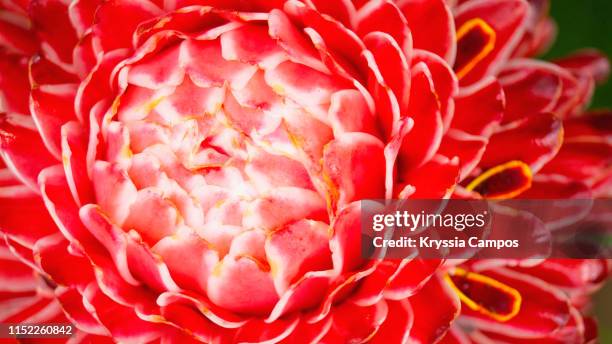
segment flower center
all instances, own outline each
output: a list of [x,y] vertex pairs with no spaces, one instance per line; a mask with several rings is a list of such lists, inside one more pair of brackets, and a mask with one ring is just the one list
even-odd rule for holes
[[[155,58],[147,57],[125,65],[119,73],[123,91],[116,97],[113,118],[103,131],[105,135],[107,162],[96,161],[96,172],[104,174],[120,173],[126,177],[129,191],[108,195],[108,190],[96,190],[99,204],[113,221],[127,231],[136,231],[152,249],[163,257],[171,241],[196,238],[217,255],[203,271],[192,271],[194,275],[205,274],[206,283],[199,286],[218,305],[243,313],[267,313],[291,283],[308,271],[331,268],[329,248],[329,222],[321,164],[324,146],[334,138],[328,114],[333,93],[342,90],[343,83],[304,64],[293,62],[268,35],[264,27],[252,25],[229,29],[214,40],[187,39],[162,46],[152,46]],[[231,274],[238,274],[251,284],[250,300],[238,299],[228,300],[219,292],[235,281]],[[250,47],[255,36],[260,42]]]

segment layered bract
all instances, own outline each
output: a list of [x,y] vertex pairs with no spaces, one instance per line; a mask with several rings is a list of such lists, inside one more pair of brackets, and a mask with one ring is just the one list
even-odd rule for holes
[[436,260],[366,261],[361,258],[359,200],[370,198],[540,198],[607,197],[612,193],[610,112],[583,114],[597,81],[606,79],[609,67],[606,58],[589,50],[550,64],[529,58],[547,47],[555,32],[545,1],[502,0],[304,1],[71,1],[8,1],[0,3],[0,152],[4,161],[0,174],[0,225],[5,241],[2,247],[2,322],[73,322],[80,331],[72,341],[171,342],[256,343],[461,342],[481,341],[583,343],[595,338],[595,328],[582,315],[592,291],[605,280],[609,267],[605,260],[475,261],[460,262]]

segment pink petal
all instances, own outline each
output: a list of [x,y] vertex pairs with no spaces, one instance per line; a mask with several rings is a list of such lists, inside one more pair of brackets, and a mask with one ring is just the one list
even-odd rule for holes
[[329,247],[329,227],[326,223],[305,220],[301,220],[282,228],[268,234],[265,245],[266,256],[271,268],[271,272],[277,292],[281,295],[291,286],[293,282],[300,278],[308,271],[315,271],[326,270],[331,267],[331,253]]
[[[347,133],[338,137],[326,146],[323,159],[324,172],[329,179],[328,190],[331,203],[334,207],[341,208],[353,201],[366,198],[384,198],[385,172],[380,166],[385,166],[384,149],[382,142],[373,136],[363,133]],[[368,161],[367,166],[362,162]],[[372,169],[371,166],[378,166]]]
[[153,252],[159,254],[168,267],[173,278],[181,287],[200,292],[206,292],[208,278],[214,267],[219,261],[218,255],[214,249],[213,251],[207,242],[197,235],[189,235],[185,236],[177,236],[167,237],[159,241],[153,248]]
[[113,222],[120,226],[124,223],[129,215],[130,207],[137,199],[137,190],[129,178],[126,172],[116,165],[112,165],[106,162],[101,161],[97,161],[94,166],[92,179],[96,181],[94,185],[96,199],[101,208],[109,217]]
[[275,290],[272,279],[269,272],[269,268],[261,264],[261,262],[249,256],[227,256],[220,261],[208,280],[208,295],[213,303],[228,310],[236,312],[251,314],[266,314],[271,311],[274,305],[278,300],[278,295]]

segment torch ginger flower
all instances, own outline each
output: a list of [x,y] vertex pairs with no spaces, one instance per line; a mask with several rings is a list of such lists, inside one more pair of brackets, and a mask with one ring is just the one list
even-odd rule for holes
[[[0,154],[0,227],[5,241],[2,247],[2,322],[54,322],[65,318],[79,329],[72,341],[255,343],[416,343],[490,341],[586,342],[594,336],[580,312],[589,300],[580,288],[594,289],[604,280],[608,269],[606,261],[547,261],[529,267],[473,261],[456,266],[442,260],[366,261],[361,257],[359,200],[371,198],[526,197],[610,196],[610,114],[582,115],[596,82],[607,78],[608,60],[589,50],[553,64],[530,58],[547,47],[554,35],[554,26],[546,14],[547,1],[502,0],[298,1],[191,1],[129,0],[7,1],[0,3]],[[503,308],[490,295],[508,303]]]

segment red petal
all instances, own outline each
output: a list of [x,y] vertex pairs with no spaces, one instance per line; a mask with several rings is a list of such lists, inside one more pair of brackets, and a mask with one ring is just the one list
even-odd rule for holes
[[[50,277],[52,281],[60,285],[78,287],[85,287],[94,277],[90,261],[86,258],[69,253],[69,244],[59,232],[52,235],[48,236],[37,241],[33,250],[38,264]],[[65,266],[70,266],[70,269],[66,269]]]
[[[31,296],[36,295],[36,289],[39,285],[39,280],[32,267],[20,262],[18,257],[13,254],[3,238],[0,242],[0,279],[2,283],[0,286],[0,302],[4,301],[8,298]],[[16,305],[12,307],[5,306],[0,312],[0,319],[5,320],[5,317],[19,307]],[[27,303],[27,300],[22,300],[22,302]]]
[[[419,343],[434,343],[445,335],[453,320],[458,316],[460,309],[460,303],[458,297],[440,277],[434,277],[417,293],[408,299],[413,310],[419,316],[415,316],[413,327],[410,333],[410,342]],[[435,305],[431,303],[435,299]]]
[[286,314],[315,307],[320,304],[328,295],[332,281],[335,277],[335,273],[331,271],[319,271],[317,272],[308,272],[299,280],[292,285],[281,296],[278,302],[274,307],[266,321],[274,321]]
[[[111,51],[115,49],[131,47],[132,39],[132,35],[138,24],[151,18],[162,14],[161,10],[148,0],[144,0],[135,2],[123,0],[114,0],[105,2],[96,10],[95,19],[94,32],[99,38],[104,51]],[[123,25],[115,25],[119,21]]]
[[398,269],[387,283],[386,289],[384,294],[387,299],[399,300],[414,295],[419,292],[421,288],[425,285],[444,262],[442,259],[423,259],[417,258],[410,261]]
[[[519,125],[507,130],[503,130],[498,132],[490,138],[489,143],[480,164],[485,169],[513,160],[519,160],[529,165],[531,169],[534,173],[540,169],[557,154],[563,142],[563,130],[561,121],[552,114],[543,113],[531,116],[522,121]],[[520,145],[515,144],[520,141]]]
[[563,75],[558,73],[559,69],[551,69],[543,67],[527,69],[516,69],[509,73],[503,71],[500,80],[503,86],[507,101],[506,112],[504,116],[504,122],[510,122],[543,112],[550,111],[556,106],[562,94],[563,86]]
[[579,117],[566,120],[563,122],[565,138],[570,139],[589,139],[608,138],[612,137],[612,111],[605,111],[587,113]]
[[46,85],[69,84],[81,82],[80,81],[79,77],[73,74],[67,72],[52,62],[37,54],[30,59],[29,70],[29,75],[31,87],[33,89],[40,85]]
[[608,276],[608,270],[606,260],[596,259],[573,260],[569,259],[546,259],[536,266],[527,268],[513,268],[515,270],[535,276],[549,283],[559,286],[571,288],[589,289],[589,286],[598,284],[605,280]]
[[480,86],[472,90],[463,90],[455,100],[455,110],[451,127],[473,135],[481,135],[488,137],[499,123],[504,115],[504,93],[499,82],[495,79],[491,78],[478,85]]
[[384,81],[384,85],[390,88],[393,92],[398,103],[400,114],[405,115],[409,104],[410,88],[410,81],[409,63],[398,45],[391,36],[378,32],[373,32],[364,37],[364,42],[373,55],[381,75]]
[[39,195],[33,193],[24,186],[16,187],[4,187],[0,188],[0,230],[21,244],[31,248],[36,241],[56,231],[56,227],[49,215]]
[[[281,341],[292,333],[298,324],[301,318],[295,316],[277,320],[272,323],[266,323],[262,320],[258,319],[254,319],[248,322],[239,328],[234,338],[234,342],[239,343],[276,343]],[[265,327],[265,331],[261,330]]]
[[[129,229],[133,229],[140,234],[145,242],[152,246],[164,237],[174,235],[177,230],[177,226],[179,223],[179,211],[174,204],[161,190],[154,188],[147,188],[139,190],[135,200],[129,207],[129,214],[122,225],[123,228]],[[152,212],[156,216],[149,216]]]
[[235,329],[229,329],[221,327],[208,320],[197,310],[187,305],[183,304],[173,303],[163,307],[161,314],[164,320],[169,322],[178,327],[178,333],[175,337],[169,336],[165,339],[170,343],[191,343],[195,344],[203,342],[211,342],[216,341],[219,343],[228,343],[230,339],[235,335]]
[[33,55],[38,50],[38,42],[33,32],[28,28],[29,24],[28,20],[16,13],[7,11],[3,11],[3,17],[0,21],[0,46],[8,51],[8,52],[27,56]]
[[250,159],[245,168],[245,172],[248,176],[250,180],[263,189],[271,189],[284,186],[301,188],[303,189],[314,190],[310,177],[304,166],[298,161],[286,156],[273,154],[258,148],[254,148],[248,150]]
[[89,312],[95,312],[97,318],[109,331],[114,339],[127,342],[148,342],[157,339],[160,335],[164,325],[141,320],[135,312],[134,308],[121,305],[115,302],[102,293],[102,292],[95,283],[91,283],[83,292],[84,299],[90,304]]
[[354,270],[361,265],[364,261],[361,255],[361,204],[358,202],[353,202],[338,212],[338,214],[333,224],[333,235],[330,244],[334,266],[334,270],[339,273],[343,273]]
[[376,32],[390,34],[392,44],[399,48],[400,54],[409,57],[412,50],[412,39],[410,31],[408,27],[406,19],[400,10],[393,2],[383,1],[373,1],[359,9],[357,16],[358,23],[356,32],[362,37],[366,36],[370,33]]
[[456,48],[455,37],[455,26],[452,13],[450,9],[444,0],[423,1],[419,0],[401,0],[396,3],[406,18],[413,37],[415,48],[429,51],[434,53],[446,60],[449,64],[453,64],[455,57]]
[[387,301],[388,309],[388,314],[386,319],[369,343],[375,344],[398,343],[407,343],[409,340],[409,334],[412,328],[415,316],[408,300],[404,300],[400,301]]
[[61,287],[56,289],[56,296],[70,321],[74,323],[80,329],[88,332],[89,333],[101,335],[109,335],[108,330],[103,327],[99,322],[85,307],[83,303],[83,296],[78,292],[76,288],[67,288]]
[[63,170],[61,166],[57,165],[48,168],[41,172],[39,182],[43,199],[48,212],[52,217],[60,231],[71,243],[75,243],[78,247],[82,247],[91,257],[95,257],[101,253],[102,248],[99,243],[83,225],[79,217],[79,209],[69,191],[69,187]]
[[88,32],[85,36],[81,38],[79,42],[73,51],[73,57],[74,63],[75,73],[78,77],[82,79],[86,79],[89,74],[93,69],[96,65],[98,61],[98,55],[96,55],[95,46],[92,32],[88,30]]
[[48,149],[55,157],[59,158],[61,150],[61,126],[71,120],[76,120],[76,116],[74,110],[74,100],[77,88],[77,84],[66,84],[62,85],[41,85],[31,91],[30,111],[45,145]]
[[62,128],[62,159],[65,173],[71,193],[78,205],[82,205],[93,202],[94,194],[91,181],[89,175],[91,172],[91,168],[87,163],[87,145],[88,139],[84,130],[79,123],[74,121],[65,124]]
[[[34,28],[39,36],[43,44],[48,44],[48,47],[53,51],[45,51],[46,58],[52,61],[56,62],[56,60],[62,64],[72,64],[72,50],[77,43],[77,38],[76,33],[70,22],[68,14],[68,7],[63,1],[57,0],[46,0],[44,1],[35,1],[31,3],[29,10],[30,16],[32,19]],[[43,45],[43,51],[47,48]]]
[[[448,197],[452,192],[458,180],[460,167],[458,158],[450,159],[439,155],[433,158],[417,169],[410,170],[408,173],[397,175],[402,184],[410,185],[417,190],[410,194],[410,198],[421,199],[438,199]],[[403,190],[396,190],[399,192]],[[399,197],[402,198],[401,194]]]
[[[574,111],[585,101],[585,94],[588,90],[588,81],[593,79],[587,76],[584,84],[579,83],[579,80],[568,71],[551,63],[541,61],[525,59],[511,60],[506,64],[500,74],[500,79],[503,85],[510,87],[510,96],[516,99],[511,105],[508,101],[511,115],[503,120],[511,120],[532,114],[531,107],[525,108],[524,104],[533,103],[534,111],[541,109],[554,112],[560,117],[565,117],[569,112]],[[525,87],[529,86],[526,93],[524,89],[514,90],[512,85],[517,82],[523,83]],[[558,78],[561,83],[560,89],[556,88],[557,83],[552,80]]]
[[460,173],[459,180],[462,181],[476,168],[481,158],[485,151],[488,141],[485,137],[467,134],[461,131],[450,130],[444,137],[439,150],[439,153],[445,156],[451,156],[459,158],[460,168]]
[[135,286],[139,284],[129,268],[127,248],[128,244],[124,232],[119,228],[112,224],[99,207],[92,205],[88,205],[80,208],[79,215],[82,222],[91,233],[106,249],[111,256],[114,263],[121,277],[128,283]]
[[564,143],[556,157],[545,166],[540,172],[544,174],[556,174],[564,176],[574,180],[578,180],[583,182],[590,186],[609,175],[608,169],[611,163],[612,151],[612,145],[603,139],[588,141],[583,141],[579,139],[575,141],[568,139]]
[[458,82],[454,73],[448,64],[443,59],[436,55],[426,51],[418,49],[414,51],[414,55],[412,62],[413,66],[420,62],[424,62],[430,70],[435,91],[439,104],[445,132],[447,130],[452,120],[455,108],[454,99],[457,95],[458,91]]
[[400,105],[395,95],[386,83],[374,56],[367,50],[364,55],[367,62],[368,71],[367,84],[367,89],[373,100],[373,111],[375,108],[378,125],[383,132],[385,138],[389,138],[396,134],[399,130],[400,116]]
[[166,292],[160,295],[157,300],[157,304],[162,308],[162,312],[168,307],[172,306],[174,304],[183,304],[187,305],[192,309],[196,309],[200,311],[205,317],[221,327],[231,329],[241,327],[248,319],[237,315],[224,308],[219,307],[209,301],[203,297],[184,292],[180,293]]
[[332,317],[329,317],[324,320],[311,324],[305,321],[300,321],[299,323],[290,336],[286,338],[287,343],[298,344],[305,344],[316,343],[320,342],[322,338],[326,335],[330,328],[332,324]]
[[349,30],[333,18],[326,16],[306,7],[298,1],[291,0],[285,3],[284,9],[286,13],[302,26],[311,28],[319,34],[328,50],[338,60],[342,60],[341,64],[346,64],[359,67],[365,67],[360,65],[360,61],[364,61],[359,56],[364,49],[364,45],[354,32]]
[[520,198],[531,199],[567,199],[571,198],[578,199],[589,199],[593,197],[590,189],[583,183],[579,181],[573,181],[562,177],[539,174],[534,177],[531,188],[520,195]]
[[350,28],[354,27],[356,20],[356,10],[354,5],[352,1],[348,0],[331,1],[323,0],[309,0],[316,8],[318,12],[328,15],[343,23],[346,27]]
[[596,50],[584,50],[555,61],[555,64],[571,71],[575,74],[592,77],[599,83],[603,83],[608,77],[610,73],[610,63],[607,56]]
[[3,51],[0,51],[0,97],[2,98],[3,110],[8,113],[29,114],[28,101],[30,88],[28,78],[27,65],[25,59],[19,56],[14,55],[10,55]]
[[469,85],[479,80],[484,76],[496,73],[501,63],[505,62],[518,43],[524,31],[528,16],[529,7],[527,3],[521,0],[479,0],[466,3],[458,7],[456,11],[457,35],[457,59],[455,66],[458,77],[463,85]]
[[92,108],[102,100],[106,100],[109,104],[101,103],[109,107],[111,100],[106,98],[112,94],[110,79],[113,70],[119,62],[125,58],[125,52],[121,50],[116,50],[104,55],[88,77],[80,84],[75,101],[75,107],[78,119],[82,123],[87,123],[90,118]]
[[410,102],[407,113],[408,116],[414,119],[414,127],[404,138],[399,154],[399,171],[406,171],[412,169],[417,168],[432,157],[438,149],[442,138],[443,128],[443,124],[432,75],[425,63],[420,63],[413,67],[412,74],[412,80]]
[[295,221],[303,219],[322,220],[327,219],[327,210],[325,204],[325,200],[317,192],[310,190],[291,187],[281,187],[269,191],[267,194],[255,200],[250,206],[249,214],[244,214],[242,225],[248,228],[259,228],[269,231],[273,230]]
[[57,162],[47,150],[37,132],[32,129],[31,117],[22,117],[0,114],[0,154],[4,159],[5,162],[19,179],[34,190],[38,191],[37,182],[38,175],[42,169]]
[[[335,338],[342,338],[344,343],[363,342],[367,342],[377,333],[389,314],[389,308],[386,302],[383,300],[371,306],[365,307],[357,306],[347,301],[334,308],[333,317],[333,324],[328,337],[332,332]],[[327,342],[324,337],[323,341]]]
[[[384,198],[385,170],[381,167],[385,165],[382,141],[370,135],[362,133],[348,133],[338,137],[326,146],[323,159],[324,173],[328,179],[329,195],[331,203],[334,207],[340,208],[355,200],[370,198]],[[363,164],[368,160],[368,165]],[[378,166],[371,169],[370,166]]]
[[318,71],[326,71],[327,69],[320,60],[319,55],[317,51],[309,40],[290,20],[283,11],[273,10],[270,14],[268,21],[269,31],[270,36],[278,41],[278,43],[291,57],[294,61],[302,63]]
[[96,11],[98,7],[103,1],[99,0],[76,0],[70,3],[68,10],[69,12],[70,21],[80,37],[82,37],[85,31],[90,28],[93,24]]

